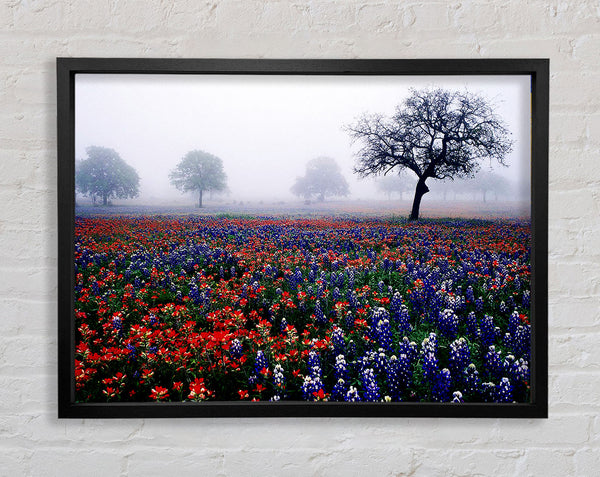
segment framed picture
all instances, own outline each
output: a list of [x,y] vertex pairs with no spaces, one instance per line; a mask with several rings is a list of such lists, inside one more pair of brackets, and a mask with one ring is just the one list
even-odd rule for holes
[[59,417],[81,418],[110,417],[490,417],[547,418],[547,224],[549,63],[546,59],[312,60],[148,59],[61,58],[57,60],[58,120],[58,276]]

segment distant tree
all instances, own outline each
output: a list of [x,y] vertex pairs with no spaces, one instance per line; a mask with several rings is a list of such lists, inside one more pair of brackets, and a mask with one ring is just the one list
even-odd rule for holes
[[506,195],[510,194],[511,186],[507,179],[491,171],[481,171],[476,174],[473,180],[469,181],[468,188],[474,192],[481,193],[483,202],[487,202],[487,194],[490,193],[494,194],[496,201],[499,195]]
[[403,198],[403,193],[413,190],[414,184],[403,174],[389,174],[376,179],[375,184],[378,191],[386,195],[389,201],[393,194],[399,194],[401,201]]
[[308,199],[315,197],[320,201],[324,201],[327,196],[346,196],[350,193],[348,184],[335,160],[329,157],[319,157],[307,162],[305,175],[297,178],[290,191],[295,195]]
[[221,159],[209,153],[198,150],[194,150],[187,153],[169,175],[170,182],[179,190],[183,192],[198,191],[198,208],[203,207],[203,192],[208,191],[212,192],[225,191],[227,188],[227,177],[223,169],[223,163]]
[[77,191],[84,195],[91,197],[94,203],[97,197],[101,199],[103,205],[107,205],[110,198],[132,198],[139,195],[139,177],[135,169],[126,163],[115,150],[97,146],[91,146],[86,149],[87,158],[76,162],[75,182]]
[[410,96],[399,106],[391,118],[386,119],[381,115],[364,115],[356,124],[346,127],[354,141],[361,141],[363,148],[358,152],[355,172],[363,176],[388,172],[393,169],[409,169],[418,176],[410,219],[418,219],[421,200],[424,194],[430,191],[425,182],[430,178],[441,179],[460,177],[468,177],[478,170],[480,161],[486,158],[504,164],[504,158],[512,150],[512,142],[509,138],[510,133],[502,121],[495,113],[491,105],[481,96],[467,92],[452,91],[437,89],[411,90]]

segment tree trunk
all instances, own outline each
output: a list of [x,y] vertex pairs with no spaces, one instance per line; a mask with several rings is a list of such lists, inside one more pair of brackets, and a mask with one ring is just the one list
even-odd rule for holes
[[422,197],[425,193],[429,192],[429,188],[426,186],[425,181],[427,179],[419,178],[416,188],[415,193],[412,209],[409,220],[418,220],[419,214],[420,205]]
[[201,188],[199,191],[198,206],[198,208],[202,208],[203,207],[202,200],[202,196],[203,192]]
[[107,205],[108,195],[107,193],[103,193],[102,196],[103,201],[103,205],[105,206]]
[[483,202],[485,203],[487,202],[486,197],[487,191],[485,190],[483,190]]

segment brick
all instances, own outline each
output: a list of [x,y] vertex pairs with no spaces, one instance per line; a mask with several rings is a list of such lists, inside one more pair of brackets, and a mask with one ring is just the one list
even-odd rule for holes
[[[586,119],[587,127],[585,133],[586,139],[587,139],[586,143],[590,145],[593,144],[598,145],[600,142],[600,114],[590,114],[586,115]],[[595,176],[595,180],[600,180],[600,174]]]
[[[519,420],[509,420],[501,422],[498,426],[498,432],[493,434],[493,439],[498,441],[497,447],[503,448],[507,450],[514,449],[522,449],[534,446],[539,446],[551,445],[556,442],[556,435],[552,432],[540,432],[541,428],[547,425],[542,421],[529,421],[529,425],[523,427],[523,421]],[[553,429],[560,429],[561,436],[560,441],[562,447],[579,445],[589,441],[590,435],[591,415],[574,416],[552,415],[550,427]]]
[[56,271],[54,267],[42,269],[26,269],[0,267],[0,289],[2,289],[4,294],[11,295],[12,297],[36,299],[44,298],[48,298],[50,293],[55,292],[55,285],[46,285],[49,283],[55,283],[56,277]]
[[[572,370],[578,370],[595,371],[600,369],[600,350],[597,344],[600,339],[600,334],[596,333],[572,333],[551,336],[549,340],[549,366],[567,366]],[[573,353],[573,349],[579,350],[579,353]]]
[[598,298],[587,296],[569,297],[563,296],[557,299],[561,295],[557,292],[551,294],[548,313],[549,326],[553,328],[560,327],[568,328],[570,330],[581,328],[597,326],[600,322],[600,311],[598,308]]
[[584,476],[592,476],[596,474],[600,468],[600,448],[593,448],[587,447],[582,449],[577,450],[574,456],[575,470],[575,475]]
[[419,32],[424,32],[430,30],[445,30],[446,32],[453,29],[450,19],[450,8],[446,2],[426,2],[410,5],[410,11],[414,14],[415,20],[410,27]]
[[[500,38],[487,39],[484,35],[480,40],[481,47],[479,52],[482,57],[495,58],[493,57],[504,58],[550,58],[553,72],[573,69],[575,65],[572,55],[573,48],[569,36],[562,35],[558,36],[548,37],[541,35],[538,37],[533,36],[525,38],[517,35],[516,37]],[[566,91],[563,89],[556,89],[562,94]],[[552,102],[554,105],[555,99],[552,95]]]
[[437,449],[420,449],[415,452],[415,460],[416,468],[415,472],[407,475],[424,476],[439,476],[458,475],[462,476],[473,475],[517,475],[516,468],[526,452],[524,449],[519,450],[507,451],[490,449],[486,450],[471,450],[455,449],[451,450]]
[[4,338],[0,343],[0,376],[22,376],[22,373],[29,372],[33,372],[36,374],[52,372],[56,369],[57,358],[56,343],[56,339],[54,335],[47,335],[37,336],[33,335],[21,336]]
[[[27,333],[37,335],[50,335],[54,333],[56,329],[56,322],[55,318],[56,308],[56,301],[44,300],[37,301],[26,299],[16,299],[13,297],[2,297],[2,310],[0,313],[2,324],[3,336],[7,337]],[[28,316],[28,320],[23,318]]]
[[31,475],[30,460],[34,450],[5,447],[0,447],[0,476],[5,477],[17,477]]
[[554,141],[562,143],[570,143],[581,142],[586,136],[586,130],[587,120],[581,113],[577,112],[578,113],[561,113],[553,114],[550,123],[550,134]]
[[[599,101],[595,85],[600,81],[600,71],[582,71],[573,66],[564,70],[555,71],[552,75],[551,96],[551,100],[552,107],[557,106],[578,106],[574,111],[582,115],[582,113],[597,112]],[[553,120],[550,120],[550,124],[552,128]],[[572,86],[577,83],[576,89]]]
[[228,475],[221,472],[223,465],[223,452],[215,451],[208,451],[200,449],[187,449],[183,450],[164,447],[153,449],[141,449],[127,457],[127,475],[145,477],[151,475],[171,475],[174,469],[185,475]]
[[[598,284],[600,280],[600,277],[595,276],[595,272],[596,264],[588,262],[570,262],[550,261],[548,265],[548,292],[550,296],[559,296],[570,295],[573,297],[581,297],[598,294],[599,290]],[[573,317],[575,322],[581,317]]]
[[[584,68],[588,68],[593,65],[598,66],[597,61],[598,59],[597,52],[600,47],[600,34],[593,34],[591,35],[584,35],[580,36],[574,41],[573,52],[573,57],[577,59],[581,63]],[[596,14],[596,20],[598,19],[597,12]]]
[[[49,477],[74,477],[83,475],[93,477],[103,477],[109,475],[120,475],[124,465],[124,458],[115,452],[94,450],[93,448],[87,449],[73,449],[63,448],[57,449],[49,448],[37,449],[31,458],[31,469],[32,475],[43,475]],[[57,458],[57,452],[60,452],[60,458]]]
[[565,218],[569,219],[594,216],[598,214],[598,204],[599,200],[596,196],[595,191],[592,187],[584,187],[577,190],[565,190],[555,194],[550,194],[549,199],[549,212],[553,218]]
[[13,28],[18,31],[46,31],[59,30],[62,24],[62,20],[66,12],[66,10],[64,2],[55,2],[43,1],[41,2],[17,2],[13,7]]
[[[364,4],[357,8],[357,23],[362,30],[373,32],[385,32],[396,31],[408,25],[404,25],[404,11],[400,5],[396,4]],[[409,25],[412,24],[409,20]]]
[[527,451],[525,455],[525,459],[515,475],[526,475],[530,476],[547,475],[575,475],[574,450],[550,449],[538,449],[534,448]]
[[597,390],[600,386],[600,374],[596,373],[587,373],[581,372],[579,373],[571,372],[567,374],[550,375],[549,394],[553,396],[558,402],[570,404],[578,404],[582,406],[599,406],[600,402]]

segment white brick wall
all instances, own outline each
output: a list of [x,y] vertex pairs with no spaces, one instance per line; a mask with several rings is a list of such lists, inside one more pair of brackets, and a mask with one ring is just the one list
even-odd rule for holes
[[[0,5],[0,326],[0,476],[219,475],[411,475],[415,476],[512,475],[600,475],[600,305],[600,160],[600,4],[596,1],[517,0],[411,1],[361,0],[233,0],[229,1],[3,0]],[[549,325],[550,418],[544,421],[403,419],[344,419],[60,421],[56,419],[56,142],[54,59],[59,56],[364,58],[469,57],[550,57],[551,65]]]

